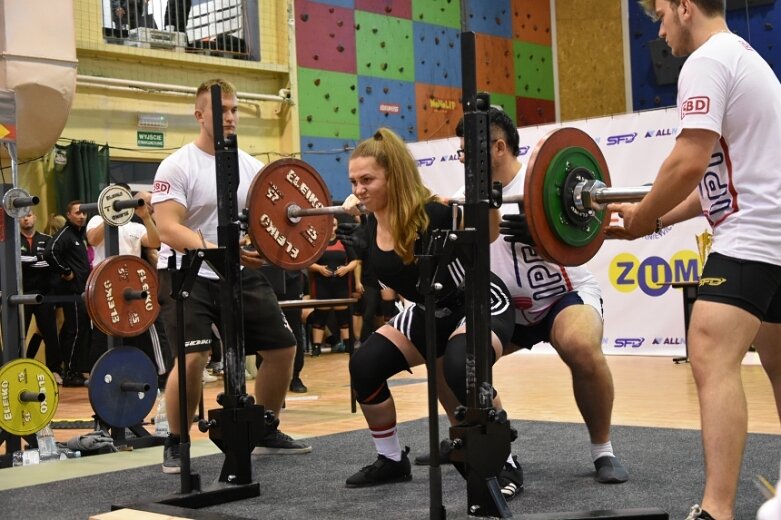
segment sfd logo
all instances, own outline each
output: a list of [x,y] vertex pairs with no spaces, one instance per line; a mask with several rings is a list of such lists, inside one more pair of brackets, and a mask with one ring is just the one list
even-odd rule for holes
[[616,338],[614,345],[614,348],[640,348],[644,342],[646,338]]
[[709,110],[710,101],[708,96],[696,96],[686,99],[681,105],[681,119],[688,115],[701,114],[707,114]]
[[623,143],[629,144],[634,141],[638,134],[636,132],[629,134],[612,135],[608,137],[606,141],[606,145],[609,146],[617,145]]
[[639,288],[646,294],[653,297],[661,296],[669,290],[672,282],[695,282],[699,280],[700,265],[698,256],[693,250],[683,250],[674,254],[669,261],[657,256],[650,256],[642,261],[630,253],[622,253],[613,258],[609,267],[609,274],[610,280],[615,289],[624,293],[630,293]]

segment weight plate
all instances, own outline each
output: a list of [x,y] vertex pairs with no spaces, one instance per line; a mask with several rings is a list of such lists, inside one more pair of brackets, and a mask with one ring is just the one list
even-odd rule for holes
[[[156,400],[157,386],[157,375],[155,367],[147,355],[135,347],[123,346],[110,349],[99,358],[91,372],[88,385],[88,396],[93,409],[102,420],[111,426],[118,427],[127,427],[141,423],[151,410]],[[139,388],[123,389],[123,384],[128,384],[138,387],[145,386],[149,389],[145,391]]]
[[295,207],[306,209],[331,206],[330,192],[315,169],[301,160],[288,158],[275,161],[265,166],[255,178],[248,193],[246,204],[248,211],[248,232],[253,245],[270,262],[284,269],[295,270],[306,268],[320,258],[328,245],[332,229],[333,215],[306,216],[299,219],[288,218],[288,208]]
[[582,265],[594,256],[604,241],[604,230],[609,223],[606,210],[595,211],[594,218],[581,226],[574,226],[566,216],[562,206],[565,197],[562,191],[568,173],[579,166],[588,170],[610,187],[610,179],[607,164],[599,147],[589,135],[577,128],[560,128],[550,132],[537,143],[528,164],[524,190],[524,207],[529,223],[529,228],[539,254],[549,261],[563,265]]
[[101,191],[98,200],[98,212],[106,224],[117,227],[130,222],[134,214],[134,208],[129,208],[115,210],[113,205],[115,201],[134,200],[130,191],[124,187],[119,185],[110,185]]
[[[156,320],[159,313],[159,306],[157,298],[158,286],[156,271],[143,259],[130,255],[119,255],[107,258],[94,268],[87,281],[86,290],[87,310],[96,326],[107,335],[119,337],[128,337],[135,336],[148,329]],[[126,299],[126,292],[148,291],[145,299]]]
[[13,201],[18,198],[26,198],[30,197],[29,193],[20,188],[12,188],[7,191],[3,197],[3,207],[8,215],[13,218],[21,218],[27,215],[31,210],[30,206],[16,207],[13,205]]
[[[32,359],[21,358],[10,362],[0,367],[0,406],[3,410],[0,414],[0,428],[13,435],[21,436],[33,434],[49,424],[55,414],[59,399],[59,390],[53,375],[44,364]],[[23,392],[29,392],[34,395],[42,393],[45,397],[42,402],[37,400],[27,401],[22,400]]]

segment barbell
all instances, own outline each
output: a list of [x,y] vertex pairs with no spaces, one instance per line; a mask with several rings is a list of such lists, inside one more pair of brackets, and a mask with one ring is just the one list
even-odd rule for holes
[[[563,265],[582,265],[592,258],[602,245],[609,220],[606,204],[610,202],[637,202],[650,191],[650,186],[619,188],[611,188],[607,163],[596,142],[581,129],[566,127],[550,131],[537,144],[528,162],[523,195],[507,197],[501,203],[522,203],[537,252],[548,261]],[[328,189],[316,170],[304,161],[288,158],[272,162],[263,167],[252,183],[246,199],[248,234],[254,247],[272,263],[284,269],[302,269],[314,263],[326,249],[332,233],[332,216],[346,213],[341,206],[332,206]],[[463,197],[452,202],[465,204]]]

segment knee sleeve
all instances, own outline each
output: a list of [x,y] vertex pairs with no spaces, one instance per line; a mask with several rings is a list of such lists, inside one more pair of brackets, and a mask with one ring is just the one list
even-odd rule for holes
[[351,358],[349,368],[351,378],[357,401],[362,404],[378,404],[384,402],[391,396],[387,383],[387,379],[404,370],[409,370],[409,365],[400,350],[386,337],[375,332],[362,345],[360,349],[356,350]]
[[[461,404],[466,404],[466,349],[467,345],[466,334],[458,334],[448,341],[444,357],[444,364],[443,368],[445,380]],[[491,366],[495,361],[495,353],[493,348],[488,348]],[[494,389],[494,398],[497,392]]]
[[395,301],[391,300],[381,300],[380,307],[382,314],[386,321],[390,320],[392,318],[397,314],[398,314],[398,310],[395,304]]
[[326,324],[328,314],[326,310],[320,309],[314,309],[310,314],[307,319],[307,323],[314,328],[320,329],[324,329]]
[[349,328],[351,324],[351,316],[349,308],[341,310],[335,310],[336,321],[339,328]]

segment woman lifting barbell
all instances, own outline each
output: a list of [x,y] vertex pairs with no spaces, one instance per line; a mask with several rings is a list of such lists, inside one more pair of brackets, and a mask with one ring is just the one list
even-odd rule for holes
[[[365,487],[411,479],[408,448],[402,451],[396,428],[396,408],[386,380],[399,372],[424,363],[426,347],[424,297],[417,287],[420,268],[414,256],[434,229],[451,229],[452,218],[451,209],[440,201],[424,185],[413,158],[400,138],[390,130],[382,128],[355,148],[349,163],[349,175],[353,193],[345,201],[342,207],[352,214],[359,214],[359,203],[369,213],[366,226],[357,228],[350,240],[355,247],[365,247],[368,260],[376,269],[379,280],[413,303],[370,336],[350,360],[350,372],[356,396],[369,427],[378,455],[374,463],[364,467],[346,480],[347,487]],[[441,268],[438,281],[443,287],[436,300],[437,355],[440,368],[448,341],[464,320],[464,264],[457,256],[449,260],[446,270]],[[513,311],[506,288],[499,278],[491,276],[492,345],[498,353],[509,339],[513,324]],[[438,381],[438,390],[443,401],[452,404],[445,409],[453,410],[459,403],[444,382]]]

